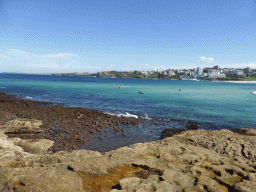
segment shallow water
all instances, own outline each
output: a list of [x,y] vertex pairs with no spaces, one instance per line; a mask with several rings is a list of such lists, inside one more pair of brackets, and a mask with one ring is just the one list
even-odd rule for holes
[[[25,99],[33,100],[48,101],[56,103],[62,103],[68,106],[82,107],[96,109],[110,114],[121,115],[133,117],[141,116],[145,118],[159,118],[180,120],[187,121],[195,121],[201,124],[200,128],[207,129],[231,129],[248,127],[249,128],[255,128],[256,122],[255,114],[256,110],[256,84],[249,84],[222,82],[190,81],[166,80],[132,79],[108,78],[59,76],[37,75],[22,75],[0,74],[0,91],[20,96]],[[145,126],[144,128],[133,128],[137,130],[143,130],[139,135],[145,135],[153,140],[157,135],[159,138],[159,130],[155,131],[149,131],[157,129],[156,127]],[[162,127],[165,129],[173,126],[167,125]],[[148,131],[153,136],[148,136]],[[116,89],[120,86],[123,89]]]

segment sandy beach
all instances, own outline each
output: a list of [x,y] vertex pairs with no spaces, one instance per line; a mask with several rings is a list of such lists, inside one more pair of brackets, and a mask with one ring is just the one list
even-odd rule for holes
[[225,82],[238,83],[256,83],[256,81],[222,81]]

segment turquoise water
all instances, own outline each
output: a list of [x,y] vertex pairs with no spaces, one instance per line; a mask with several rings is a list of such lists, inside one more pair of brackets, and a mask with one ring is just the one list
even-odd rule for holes
[[[130,79],[108,78],[84,77],[73,77],[36,75],[18,75],[0,74],[0,91],[7,93],[14,94],[26,99],[49,101],[57,103],[63,103],[68,106],[74,106],[97,109],[111,114],[131,116],[141,116],[145,118],[159,118],[199,122],[204,129],[231,129],[248,127],[249,128],[255,128],[256,122],[256,84],[249,84],[222,82],[190,81],[168,80]],[[115,88],[119,86],[123,89]],[[142,94],[137,93],[142,92]]]

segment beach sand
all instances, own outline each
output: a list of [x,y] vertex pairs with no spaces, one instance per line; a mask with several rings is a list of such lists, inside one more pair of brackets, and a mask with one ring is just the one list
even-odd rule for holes
[[222,81],[225,82],[238,83],[256,83],[256,81]]

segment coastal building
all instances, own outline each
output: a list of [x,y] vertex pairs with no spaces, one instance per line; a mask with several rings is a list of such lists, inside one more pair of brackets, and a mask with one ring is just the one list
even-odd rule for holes
[[214,69],[220,69],[220,67],[221,66],[218,65],[214,66]]
[[176,72],[174,73],[183,73],[184,71],[185,70],[178,69],[174,71]]
[[240,76],[244,75],[244,72],[241,70],[234,70],[232,74],[235,75],[240,75]]
[[198,75],[202,75],[203,71],[203,69],[199,67],[197,67],[195,71],[195,74]]
[[252,69],[249,67],[245,68],[244,67],[244,72],[252,72]]
[[142,71],[142,74],[149,75],[150,74],[149,71]]
[[163,69],[159,68],[158,70],[157,68],[157,73],[162,73],[163,71]]
[[205,73],[203,72],[201,76],[203,77],[207,77],[207,73]]
[[175,72],[170,70],[170,71],[167,72],[167,76],[171,76],[175,75]]
[[225,78],[226,76],[226,74],[222,73],[219,72],[221,71],[216,71],[212,72],[208,72],[207,75],[209,78]]
[[162,71],[162,74],[166,76],[167,76],[167,72],[166,71]]

